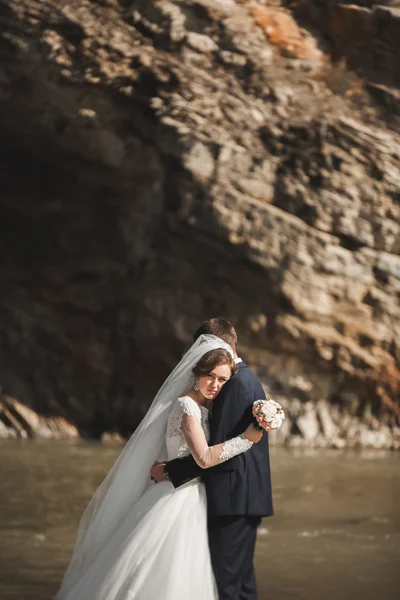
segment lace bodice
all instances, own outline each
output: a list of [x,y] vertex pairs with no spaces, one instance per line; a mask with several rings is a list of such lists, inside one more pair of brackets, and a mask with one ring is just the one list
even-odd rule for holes
[[250,449],[254,443],[244,437],[244,434],[213,446],[208,445],[209,434],[208,411],[205,407],[199,406],[189,395],[178,398],[169,415],[167,423],[166,443],[168,456],[168,461],[191,454],[199,466],[204,469],[210,468]]
[[185,414],[199,418],[207,442],[209,439],[209,423],[208,419],[209,413],[208,409],[204,407],[200,407],[192,398],[186,396],[177,399],[169,415],[167,424],[166,443],[168,456],[168,460],[172,460],[178,458],[189,455],[190,451],[181,427],[183,415]]

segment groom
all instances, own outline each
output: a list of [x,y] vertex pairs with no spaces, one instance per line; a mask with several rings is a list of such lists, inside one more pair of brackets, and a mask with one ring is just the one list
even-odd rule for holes
[[[268,434],[264,432],[262,440],[248,451],[218,466],[204,470],[197,465],[192,456],[180,458],[152,467],[151,476],[158,482],[168,478],[176,488],[198,476],[203,477],[206,489],[208,509],[208,529],[211,558],[220,600],[257,600],[256,582],[253,561],[257,529],[262,517],[273,515],[268,440]],[[238,372],[223,387],[220,393],[214,400],[210,417],[210,445],[219,444],[243,432],[252,418],[252,405],[255,400],[266,398],[261,383],[237,354],[237,334],[231,323],[223,318],[212,318],[199,327],[195,335],[195,339],[204,334],[212,334],[221,338],[232,347],[238,367]]]

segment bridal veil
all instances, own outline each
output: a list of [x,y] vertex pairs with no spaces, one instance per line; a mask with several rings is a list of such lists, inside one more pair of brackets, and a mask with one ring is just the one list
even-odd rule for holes
[[101,485],[96,491],[83,515],[79,526],[76,544],[69,566],[64,576],[61,588],[56,598],[61,600],[75,584],[110,536],[150,485],[154,485],[150,480],[149,472],[154,461],[166,459],[165,435],[168,415],[174,402],[190,388],[193,382],[192,369],[203,355],[212,349],[223,348],[227,350],[233,355],[231,347],[218,337],[211,335],[201,335],[195,342],[166,380],[158,392],[144,418],[127,443],[125,447]]

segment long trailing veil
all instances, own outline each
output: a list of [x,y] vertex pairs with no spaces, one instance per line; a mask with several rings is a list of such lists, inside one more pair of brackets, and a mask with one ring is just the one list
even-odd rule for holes
[[79,526],[75,549],[56,599],[62,600],[75,584],[115,529],[122,522],[149,485],[153,485],[149,475],[150,469],[155,460],[167,458],[165,439],[167,418],[174,401],[188,390],[193,382],[192,369],[203,355],[210,350],[220,348],[226,349],[233,355],[231,347],[218,337],[206,334],[199,337],[168,377],[158,392],[143,420],[133,434],[103,482],[95,493],[83,515]]

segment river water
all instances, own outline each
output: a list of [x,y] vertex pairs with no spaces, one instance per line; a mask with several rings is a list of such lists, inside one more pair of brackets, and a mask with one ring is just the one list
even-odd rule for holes
[[[295,451],[273,448],[271,452],[275,516],[264,520],[259,531],[256,554],[256,564],[259,587],[259,600],[396,600],[400,598],[400,455],[387,452]],[[0,441],[1,492],[0,497],[0,600],[49,600],[56,591],[72,550],[78,522],[85,505],[120,451],[122,447],[90,442],[32,442]]]

